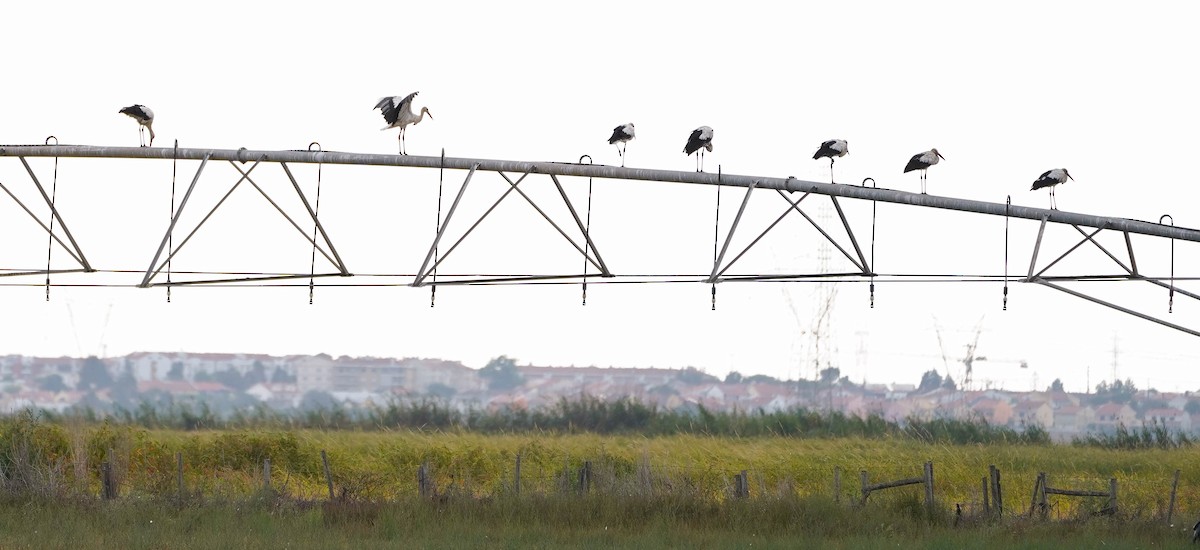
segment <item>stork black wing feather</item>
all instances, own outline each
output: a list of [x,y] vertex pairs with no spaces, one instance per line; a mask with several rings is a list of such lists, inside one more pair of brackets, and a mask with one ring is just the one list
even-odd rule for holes
[[401,99],[397,96],[383,97],[374,108],[381,110],[387,124],[391,125],[396,123],[400,114],[404,109],[408,109],[413,99],[420,92],[414,92]]
[[1058,180],[1051,178],[1050,175],[1051,171],[1045,171],[1033,184],[1030,190],[1035,190],[1056,185],[1059,183]]
[[375,107],[375,109],[380,109],[384,118],[386,123],[390,125],[395,123],[398,117],[399,111],[396,106],[394,97],[385,97],[380,100]]
[[703,141],[701,139],[702,129],[695,129],[690,135],[683,152],[689,155],[694,153],[704,145]]
[[922,161],[922,156],[926,153],[920,153],[913,156],[908,162],[904,170],[904,173],[916,170],[928,168],[930,165]]
[[837,142],[834,140],[829,140],[822,143],[820,147],[813,157],[814,160],[824,157],[831,157],[837,155],[839,151],[835,151],[832,147]]
[[625,131],[626,125],[623,124],[614,128],[612,135],[609,140],[610,145],[618,142],[629,141],[634,137]]

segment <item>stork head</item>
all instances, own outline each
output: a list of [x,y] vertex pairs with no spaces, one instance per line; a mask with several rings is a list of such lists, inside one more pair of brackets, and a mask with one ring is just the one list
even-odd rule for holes
[[946,160],[936,148],[933,148],[929,151],[931,152],[935,155],[943,160]]
[[1073,178],[1065,168],[1064,167],[1063,172],[1064,174],[1068,180],[1072,180],[1073,182]]
[[[431,112],[429,111],[427,107],[422,107],[421,112],[422,117],[426,115],[428,115],[432,120],[433,118]],[[417,122],[421,121],[420,120],[419,118]]]

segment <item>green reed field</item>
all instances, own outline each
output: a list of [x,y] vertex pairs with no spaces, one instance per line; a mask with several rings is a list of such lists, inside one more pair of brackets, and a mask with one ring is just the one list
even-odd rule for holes
[[[186,548],[563,547],[891,547],[998,548],[1093,547],[1142,548],[1185,545],[1200,510],[1200,461],[1195,449],[1112,450],[1095,447],[1038,443],[936,444],[900,437],[862,438],[741,437],[690,435],[657,436],[531,433],[504,435],[459,432],[271,430],[179,431],[85,422],[46,422],[28,418],[8,421],[0,432],[0,462],[3,484],[0,502],[0,548],[118,547],[123,548]],[[1051,497],[1047,519],[1027,517],[1036,473],[1046,472],[1052,487],[1106,491],[1109,477],[1119,481],[1117,514],[1102,515],[1103,498]],[[872,482],[919,476],[923,462],[933,461],[936,507],[926,510],[921,487],[911,486],[873,493],[865,506],[860,501],[859,470],[868,470]],[[1005,516],[997,520],[983,516],[981,482],[991,464],[1002,472]],[[100,463],[110,462],[119,493],[115,500],[100,500]],[[744,469],[749,477],[750,498],[734,499],[733,476]],[[1165,521],[1174,471],[1181,471],[1172,527]],[[417,470],[425,464],[431,481],[428,495],[418,495]],[[331,502],[320,451],[326,450],[335,498]],[[590,483],[581,490],[578,472],[590,462]],[[183,493],[179,491],[177,457],[183,456]],[[265,458],[272,464],[269,485],[262,476]],[[834,470],[841,471],[841,490],[834,494]],[[517,456],[522,466],[517,487]]]

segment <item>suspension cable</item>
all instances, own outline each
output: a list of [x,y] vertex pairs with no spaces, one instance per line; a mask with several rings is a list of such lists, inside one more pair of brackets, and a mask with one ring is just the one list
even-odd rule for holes
[[1009,266],[1009,227],[1011,203],[1011,195],[1008,195],[1006,200],[1005,215],[1005,239],[1004,262],[1004,276],[1003,299],[1003,304],[1002,311],[1006,311],[1008,298],[1009,286],[1008,270]]
[[437,247],[437,236],[441,227],[441,219],[443,195],[443,189],[445,162],[445,149],[442,148],[441,153],[439,169],[438,202],[437,200],[437,216],[435,226],[435,236],[433,253],[435,262],[432,268],[432,278],[430,303],[430,307],[433,308],[435,304],[437,285],[437,268],[438,264]]
[[[1174,285],[1175,279],[1175,239],[1171,237],[1170,244],[1170,277],[1169,294],[1168,313],[1173,313],[1173,299],[1175,291]],[[1164,214],[1160,219],[1159,224],[1163,223],[1163,220],[1168,219],[1170,220],[1170,225],[1174,227],[1174,222],[1173,217],[1168,214]]]
[[[170,205],[169,220],[174,219],[175,214],[176,181],[177,173],[178,151],[178,139],[174,139],[172,170],[171,197]],[[173,246],[173,232],[168,232],[168,256],[166,268],[167,273],[166,302],[171,303],[171,290],[173,285],[171,285],[171,262],[174,255]]]
[[[587,281],[590,247],[591,243],[590,236],[590,222],[592,205],[593,183],[593,178],[589,175],[588,182],[588,194],[587,209],[584,233],[585,241],[585,246],[583,262],[582,293],[582,305],[586,307],[587,301]],[[588,165],[593,164],[593,158],[586,154],[580,157],[579,163],[582,164],[585,157],[588,161]],[[622,161],[624,161],[622,152]]]
[[[58,164],[59,156],[54,156],[54,167],[50,208],[50,216],[48,233],[49,233],[47,253],[47,261],[45,285],[45,300],[49,302],[51,280],[50,276],[51,264],[51,257],[53,248],[56,195]],[[52,138],[55,142],[58,146],[59,139],[53,135],[46,138],[45,143],[47,146]]]
[[[319,226],[317,222],[319,211],[321,193],[322,171],[322,162],[317,162],[317,181],[315,201],[313,216],[314,216],[313,245],[312,253],[310,261],[309,300],[309,305],[313,305],[314,299],[315,258],[317,247],[316,240]],[[324,151],[318,142],[314,141],[309,144],[308,149],[311,153],[315,145],[318,152]]]
[[[875,304],[875,273],[877,272],[875,262],[876,219],[876,201],[872,199],[872,224],[870,252],[870,270],[871,272],[869,290],[869,305],[872,310]],[[862,184],[864,187],[869,179],[873,188],[877,187],[874,178],[868,177],[863,179]]]
[[[722,186],[721,183],[721,165],[718,165],[718,170],[714,230],[713,257],[714,266],[718,259],[719,225],[720,199]],[[715,311],[716,307],[716,283],[714,279],[711,288],[711,310]]]

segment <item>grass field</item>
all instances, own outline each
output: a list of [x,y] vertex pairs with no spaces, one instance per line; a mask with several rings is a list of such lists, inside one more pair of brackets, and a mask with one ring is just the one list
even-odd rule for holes
[[[1200,510],[1200,464],[1193,449],[1120,451],[1068,445],[934,445],[906,439],[803,439],[779,437],[629,436],[320,431],[228,431],[188,432],[99,425],[34,423],[4,432],[0,444],[4,483],[0,505],[0,549],[89,547],[152,548],[549,547],[639,547],[1022,548],[1144,548],[1183,545]],[[1104,499],[1051,497],[1049,520],[1026,517],[1037,472],[1047,472],[1051,486],[1104,491],[1112,477],[1120,483],[1117,515],[1098,515]],[[927,511],[919,486],[877,492],[862,507],[857,473],[865,468],[873,481],[919,476],[923,462],[934,462],[936,508]],[[982,516],[981,482],[992,464],[1003,473],[1006,516],[996,521]],[[99,501],[98,464],[111,460],[121,493],[117,500]],[[423,463],[428,466],[437,494],[419,498],[415,473]],[[744,469],[749,475],[750,498],[733,499],[733,476]],[[1181,470],[1173,527],[1165,522],[1174,471]],[[337,501],[330,504],[320,451],[327,451]],[[580,492],[577,473],[586,460],[592,464],[590,490]],[[184,457],[184,498],[178,492],[176,452]],[[262,460],[271,460],[270,488],[263,488]],[[841,470],[842,490],[834,495],[834,469]],[[520,491],[515,484],[516,456],[521,455]]]
[[1040,522],[1021,518],[955,527],[949,523],[912,514],[913,506],[881,506],[860,511],[807,500],[752,502],[702,506],[670,500],[591,497],[571,499],[533,497],[493,502],[464,501],[443,503],[409,499],[383,505],[339,504],[331,507],[262,498],[238,503],[216,503],[178,508],[157,503],[132,501],[73,503],[7,502],[0,506],[0,547],[7,549],[63,548],[182,549],[243,548],[673,548],[1063,548],[1153,548],[1186,546],[1190,532],[1184,527],[1140,520],[1097,518],[1087,521]]

